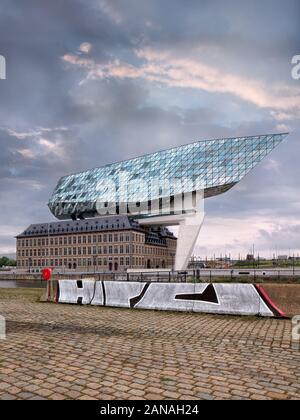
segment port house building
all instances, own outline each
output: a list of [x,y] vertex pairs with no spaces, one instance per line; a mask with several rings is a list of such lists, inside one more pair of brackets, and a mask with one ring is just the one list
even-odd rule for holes
[[16,237],[17,243],[17,268],[25,270],[38,270],[47,266],[54,267],[59,270],[68,269],[80,271],[123,271],[127,269],[170,268],[174,265],[177,239],[171,231],[164,227],[160,228],[143,228],[136,222],[126,216],[111,217],[72,221],[74,220],[31,225],[22,233]]
[[[65,176],[60,179],[48,203],[49,210],[60,222],[32,225],[17,237],[17,263],[20,268],[51,266],[75,269],[83,269],[94,267],[98,270],[120,271],[129,268],[173,268],[180,271],[186,269],[192,254],[204,220],[203,200],[226,192],[237,184],[276,147],[284,140],[288,133],[281,133],[200,141],[136,158]],[[178,241],[168,229],[169,226],[178,226]]]

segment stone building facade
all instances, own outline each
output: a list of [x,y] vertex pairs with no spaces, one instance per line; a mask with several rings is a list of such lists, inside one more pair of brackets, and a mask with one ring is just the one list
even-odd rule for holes
[[126,216],[109,217],[74,221],[65,221],[31,225],[22,233],[16,237],[17,268],[30,271],[38,271],[45,266],[54,267],[60,271],[66,270],[108,272],[112,271],[117,272],[129,269],[166,268],[172,268],[175,260],[177,238],[166,228],[141,227],[138,222]]

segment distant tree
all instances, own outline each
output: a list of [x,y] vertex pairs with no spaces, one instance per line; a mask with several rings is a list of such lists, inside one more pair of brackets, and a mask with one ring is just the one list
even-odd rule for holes
[[16,261],[8,258],[6,257],[0,257],[0,267],[9,266],[16,266]]

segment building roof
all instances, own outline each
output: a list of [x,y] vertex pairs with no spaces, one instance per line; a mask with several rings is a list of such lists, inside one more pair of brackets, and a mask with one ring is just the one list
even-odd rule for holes
[[25,238],[43,236],[47,235],[51,236],[69,234],[82,234],[112,231],[135,230],[146,234],[146,242],[153,240],[154,243],[160,240],[163,245],[166,237],[167,237],[176,239],[172,232],[165,228],[161,228],[161,232],[153,232],[148,229],[141,228],[138,222],[127,216],[109,216],[111,217],[106,217],[73,221],[73,220],[36,224],[32,224],[19,235],[15,238]]
[[167,238],[174,239],[176,239],[173,233],[163,226],[161,229],[157,230],[154,229],[146,230],[145,241],[146,244],[151,245],[161,245],[166,246],[167,244]]

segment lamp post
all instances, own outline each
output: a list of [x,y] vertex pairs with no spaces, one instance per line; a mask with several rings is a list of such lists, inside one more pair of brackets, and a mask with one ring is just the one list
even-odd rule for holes
[[293,253],[293,276],[295,276],[295,256]]

